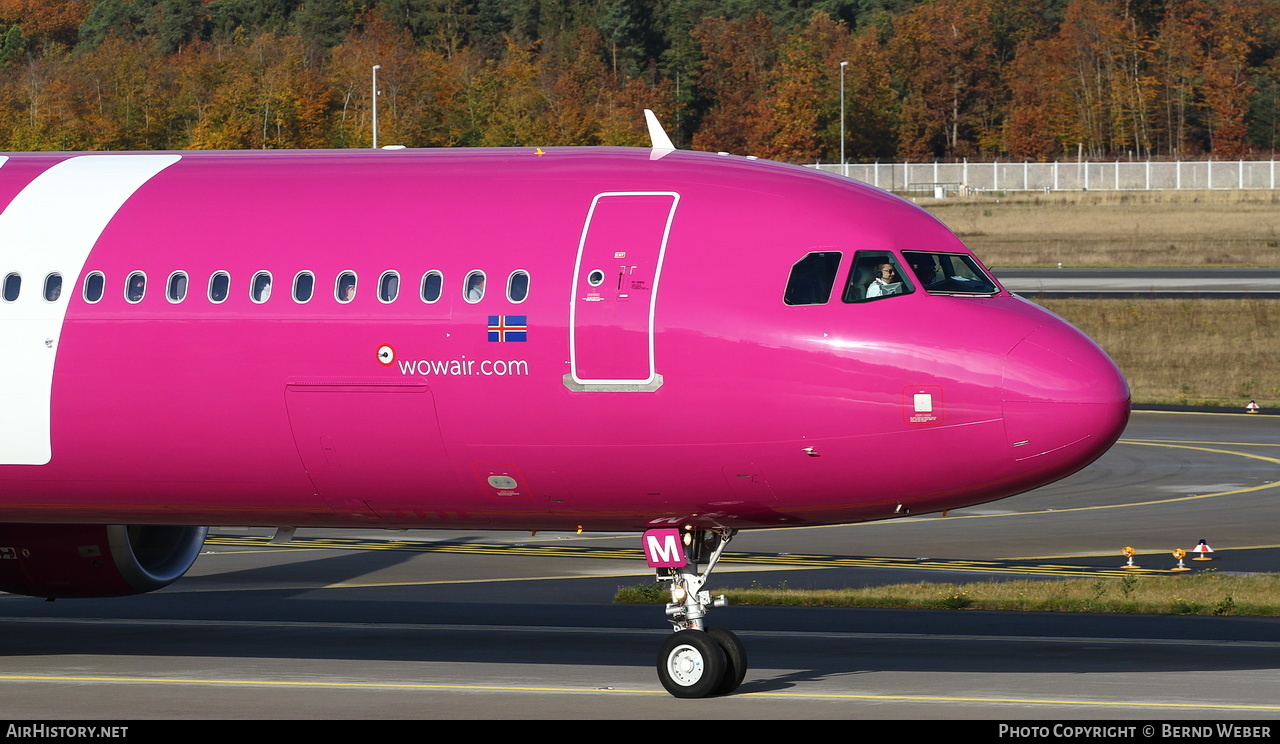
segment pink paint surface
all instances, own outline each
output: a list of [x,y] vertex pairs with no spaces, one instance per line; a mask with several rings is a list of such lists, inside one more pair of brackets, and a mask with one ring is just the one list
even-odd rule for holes
[[[741,528],[855,522],[962,507],[1020,493],[1074,473],[1109,449],[1128,419],[1128,388],[1114,365],[1096,345],[1060,318],[1006,292],[980,297],[914,294],[863,304],[842,303],[839,293],[857,251],[969,251],[928,213],[876,189],[798,167],[702,153],[676,152],[654,161],[645,149],[531,149],[190,153],[143,185],[107,225],[79,276],[65,278],[67,312],[54,368],[50,463],[0,466],[0,522],[626,530],[689,524]],[[659,277],[601,313],[573,282],[588,213],[596,196],[611,192],[678,193]],[[843,253],[834,291],[826,305],[788,306],[781,301],[792,265],[813,250]],[[634,376],[647,367],[649,341],[660,385],[648,390],[581,390],[570,384],[571,361],[591,376]],[[13,155],[0,170],[0,204],[7,204],[31,179],[69,154]],[[612,212],[606,225],[628,254],[627,219],[641,221],[637,241],[649,241],[665,197]],[[628,264],[592,236],[580,274],[598,265],[612,283]],[[527,342],[488,342],[489,316],[526,316]],[[432,305],[418,298],[421,279],[431,269],[443,272],[444,294]],[[190,275],[188,298],[177,304],[165,300],[165,279],[179,269]],[[580,358],[570,358],[570,309],[587,308]],[[137,305],[125,302],[124,280],[134,270],[147,273],[148,293]],[[345,270],[359,275],[357,297],[347,305],[335,301],[335,279]],[[519,269],[529,274],[528,300],[513,304],[504,297],[508,277]],[[465,302],[462,279],[474,269],[489,277],[484,300]],[[84,276],[95,270],[106,275],[106,297],[91,305],[82,296]],[[303,305],[289,297],[294,276],[313,271],[316,296]],[[227,302],[213,305],[204,294],[216,270],[232,276]],[[250,279],[271,271],[274,291],[264,304],[250,300]],[[380,302],[377,279],[390,269],[400,273],[399,297]],[[906,408],[925,392],[936,405],[930,417]],[[651,340],[648,313],[633,306],[654,294]],[[395,349],[392,364],[377,357],[384,344]],[[0,247],[0,274],[12,249]]]

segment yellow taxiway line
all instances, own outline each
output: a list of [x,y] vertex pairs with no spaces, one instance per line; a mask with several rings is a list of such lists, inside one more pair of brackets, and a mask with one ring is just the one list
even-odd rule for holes
[[[470,692],[478,691],[583,694],[668,695],[664,690],[635,689],[606,687],[586,688],[548,686],[357,682],[249,680],[107,676],[0,675],[0,682],[29,682],[175,685],[349,689],[449,691]],[[1133,701],[1075,700],[1051,698],[984,697],[835,693],[762,692],[740,692],[724,700],[749,698],[854,700],[884,702],[917,702],[998,704],[1155,709],[1257,711],[1280,711],[1280,705],[1263,705]]]

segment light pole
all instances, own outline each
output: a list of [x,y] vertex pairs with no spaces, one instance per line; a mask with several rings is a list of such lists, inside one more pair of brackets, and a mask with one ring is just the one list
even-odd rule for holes
[[380,64],[372,66],[372,149],[378,149],[378,93],[377,80],[378,72],[381,68]]
[[840,64],[840,161],[842,166],[842,170],[846,171],[843,175],[847,175],[847,169],[845,166],[845,71],[850,62],[843,60]]

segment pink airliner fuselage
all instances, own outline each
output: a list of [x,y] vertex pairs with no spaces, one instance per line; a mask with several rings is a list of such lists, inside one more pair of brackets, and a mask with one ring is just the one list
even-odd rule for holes
[[[944,225],[910,203],[859,183],[793,166],[715,154],[614,148],[11,155],[0,167],[0,406],[0,549],[31,525],[232,525],[623,530],[675,525],[734,528],[842,523],[951,509],[1013,495],[1064,477],[1094,460],[1115,441],[1128,417],[1128,387],[1106,354],[1064,320],[999,288]],[[870,272],[898,279],[873,290]]]

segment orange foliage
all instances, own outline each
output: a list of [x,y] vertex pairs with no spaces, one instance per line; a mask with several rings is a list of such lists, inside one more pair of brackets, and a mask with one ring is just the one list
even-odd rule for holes
[[65,36],[75,32],[88,14],[92,3],[79,0],[0,0],[0,22],[20,24],[25,34],[33,38],[44,38]]

